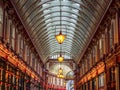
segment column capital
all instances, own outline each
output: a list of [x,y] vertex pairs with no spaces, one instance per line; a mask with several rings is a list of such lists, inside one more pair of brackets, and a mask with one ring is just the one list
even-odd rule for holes
[[115,18],[117,11],[117,7],[114,6],[110,8],[109,11],[110,15],[108,15],[112,18],[110,19],[115,19]]

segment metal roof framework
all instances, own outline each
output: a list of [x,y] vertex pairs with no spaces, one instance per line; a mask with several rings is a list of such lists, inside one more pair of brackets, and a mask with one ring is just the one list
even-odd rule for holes
[[[67,37],[62,45],[62,54],[65,58],[66,59],[72,59],[77,63],[81,54],[90,38],[96,27],[107,7],[110,0],[14,0],[11,2],[13,2],[20,16],[22,21],[27,28],[27,31],[32,40],[40,56],[44,63],[48,61],[46,60],[52,59],[56,59],[58,55],[59,57],[60,51],[60,46],[56,40],[55,37],[55,35],[59,33],[61,28],[63,34],[66,34]],[[61,7],[61,11],[60,9]]]

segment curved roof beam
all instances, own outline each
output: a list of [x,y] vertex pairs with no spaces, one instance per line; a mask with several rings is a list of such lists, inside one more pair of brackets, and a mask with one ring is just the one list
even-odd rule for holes
[[[42,10],[42,6],[40,6],[40,5],[35,8],[32,10],[30,8],[31,13],[30,11],[28,15],[27,17],[28,17],[33,13],[36,11],[37,11],[37,8],[39,12],[38,15],[45,10],[53,7],[57,7],[60,6],[58,3],[58,5],[50,6],[43,9]],[[93,15],[90,9],[89,11],[89,8],[84,5],[81,3],[76,3],[78,4],[82,7],[83,7],[89,12],[91,12],[88,14],[92,14],[92,16],[94,16],[95,18],[94,13]],[[62,6],[66,6],[76,9],[80,11],[80,9],[69,5],[61,5]],[[96,12],[99,12],[95,9],[97,8],[94,8]],[[33,18],[36,17],[35,15]],[[23,14],[24,16],[26,15],[24,14]],[[28,18],[24,19],[25,20]],[[71,2],[73,2],[72,0]],[[40,10],[40,8],[41,8],[41,9]],[[96,17],[96,18],[97,18],[98,17]]]
[[[71,51],[73,52],[71,53],[72,52],[66,49],[69,47],[65,47],[66,51],[66,52],[63,53],[68,53],[68,52],[72,54],[69,55],[71,55],[75,61],[76,57],[78,57],[78,56],[75,51]],[[48,51],[44,53],[43,53],[45,57],[43,58],[48,59],[46,58],[54,52],[56,52],[56,53],[61,51],[59,50],[54,50],[52,51]],[[54,48],[54,46],[51,47]],[[75,57],[73,57],[73,56],[74,56]]]
[[[75,60],[77,60],[78,59],[80,54],[83,50],[82,48],[84,48],[87,42],[87,41],[91,35],[92,31],[95,27],[105,9],[105,6],[102,6],[102,4],[108,1],[98,1],[92,2],[89,0],[72,0],[62,1],[61,5],[59,0],[58,1],[58,2],[54,0],[33,0],[35,1],[29,0],[19,0],[21,1],[16,0],[17,3],[16,8],[18,8],[19,13],[22,18],[25,25],[29,31],[29,34],[34,42],[36,47],[40,50],[38,51],[42,54],[46,54],[41,56],[44,61],[48,56],[53,55],[50,53],[54,51],[57,53],[58,49],[60,51],[58,44],[55,38],[55,35],[59,33],[61,27],[62,30],[63,28],[62,33],[65,34],[65,27],[69,27],[67,29],[67,37],[63,44],[63,50],[64,52],[68,52],[72,55],[73,55]],[[60,21],[58,17],[62,17]],[[62,24],[58,24],[61,20]],[[49,15],[53,15],[54,16],[49,16]],[[53,9],[56,8],[56,10]],[[68,19],[71,18],[71,20]],[[53,21],[51,20],[52,18],[53,20]],[[67,3],[68,1],[68,5]],[[61,11],[60,9],[61,7]]]
[[[51,47],[49,42],[48,44],[44,43],[46,44],[42,47],[41,48],[42,45],[38,48],[41,49],[45,48],[45,50],[48,46],[50,48]],[[68,44],[63,44],[63,47],[65,45],[69,46],[69,44],[71,44],[75,42],[74,40],[73,42],[70,40],[66,40],[66,43]],[[73,47],[79,48],[78,47],[81,49],[82,49],[81,45],[80,48],[78,44],[74,44]],[[59,43],[52,42],[52,47],[54,45],[58,46],[58,44]],[[52,39],[48,40],[51,41],[52,41]],[[55,48],[55,47],[54,46],[54,48]],[[59,48],[60,47],[58,47],[58,48]],[[68,49],[69,49],[69,48],[68,47]],[[74,50],[75,50],[75,49],[74,48]],[[77,50],[78,50],[78,49],[77,48]]]
[[[44,48],[44,49],[52,48],[52,46],[55,46],[51,51],[53,50],[56,49],[56,48],[59,49],[59,47],[57,47],[58,45],[57,44],[53,44],[52,46],[49,46],[48,44],[41,48],[40,46],[39,49],[43,49]],[[70,42],[67,42],[68,44],[65,44],[63,45],[64,47],[68,47],[68,50],[70,50],[69,45],[68,44],[72,44]],[[72,49],[74,47],[78,48],[78,47],[76,47],[77,45],[73,45]],[[74,51],[78,51],[79,50],[74,48]],[[45,50],[43,50],[45,52]],[[64,49],[63,51],[65,51]],[[80,50],[80,49],[79,49]]]
[[[96,8],[96,6],[88,0],[82,0],[83,3],[84,1],[88,3],[94,8]],[[97,4],[99,5],[102,10],[104,8],[99,4],[100,3],[96,0]],[[79,3],[77,0],[73,0],[75,1]],[[102,0],[105,1],[107,0]],[[99,12],[98,11],[98,13],[99,13]]]
[[[41,6],[46,3],[53,1],[55,0],[45,0],[41,2],[41,0],[36,0],[35,2],[30,4],[27,8],[27,10],[21,15],[25,15],[28,11],[29,12],[30,9],[33,13],[34,9],[35,11],[36,9],[35,5],[36,7],[39,3],[39,6]],[[31,0],[33,1],[35,0]]]
[[[81,27],[81,24],[85,29],[86,30],[87,30],[87,26],[84,25],[83,22],[79,22],[79,24],[77,23],[75,23],[70,20],[61,20],[63,22],[65,22],[69,24],[70,23],[74,24],[76,26]],[[60,20],[54,20],[55,21],[50,21],[44,24],[44,26],[40,24],[39,24],[38,27],[34,28],[33,26],[34,30],[31,31],[31,33],[35,30],[39,31],[38,30],[37,28],[43,29],[39,27],[39,26],[40,25],[42,26],[40,27],[45,27],[45,25],[47,29],[47,25],[51,23],[59,22]],[[87,24],[89,25],[88,22]],[[90,28],[92,29],[91,26]],[[54,16],[53,18],[55,18]]]
[[[77,44],[80,46],[84,45],[84,44],[83,40],[79,39],[79,37],[75,35],[74,37],[72,36],[71,35],[73,34],[69,35],[71,34],[67,35],[67,37],[65,41],[67,40],[71,40],[72,42],[72,40]],[[50,42],[53,42],[58,43],[55,38],[54,36],[53,38],[51,34],[51,38],[47,37],[48,38],[41,38],[43,37],[36,39],[38,40],[34,42],[40,43],[40,45],[45,45],[45,43],[49,42],[50,38],[52,41]],[[76,39],[75,40],[75,38],[76,38]],[[82,43],[82,44],[81,45],[81,43]]]
[[[87,28],[84,26],[85,27],[85,29],[82,29],[83,31],[81,32],[81,30],[79,30],[81,33],[84,32],[85,34],[88,34],[86,33]],[[70,23],[73,23],[69,21],[66,21],[66,20],[61,20],[65,22],[68,22],[68,25]],[[35,32],[34,35],[39,34],[40,32]],[[39,28],[39,30],[42,30],[42,28]],[[45,26],[44,27],[47,29],[48,27],[45,27]],[[54,21],[54,22],[57,22],[57,21]],[[56,26],[56,25],[53,25],[53,26]],[[78,28],[81,28],[81,27],[78,27]],[[53,22],[51,22],[52,24]],[[83,23],[82,25],[84,25]],[[70,27],[71,25],[69,25]],[[63,24],[61,25],[62,26]],[[59,26],[59,24],[58,25]],[[47,25],[47,24],[46,24]],[[51,26],[51,25],[50,25]],[[42,26],[43,27],[43,26]],[[84,31],[85,30],[85,31]],[[90,33],[90,32],[89,32]]]
[[[67,39],[66,40],[69,40],[69,39],[71,40],[72,39],[73,41],[75,41],[75,44],[78,44],[80,47],[81,45],[84,44],[83,40],[79,39],[79,37],[75,34],[74,37],[71,36],[72,35],[72,32],[71,35],[70,34],[69,35],[67,34]],[[39,38],[39,37],[34,40],[38,40],[34,42],[39,42],[40,43],[41,42],[43,46],[44,45],[44,42],[47,43],[49,40],[52,39],[52,40],[56,41],[57,44],[57,42],[56,40],[55,37],[52,37],[52,35],[50,36],[51,38],[48,37],[46,38],[46,35],[45,38],[42,38],[42,37]],[[40,38],[42,38],[42,40],[43,42],[41,42]],[[78,38],[78,39],[75,39],[75,38]],[[83,43],[81,44],[81,43]],[[34,39],[34,38],[33,39]],[[41,45],[41,44],[40,45]]]
[[[82,11],[83,15],[85,15],[89,21],[90,20],[92,24],[93,23],[93,24],[96,24],[92,21],[93,19],[91,19],[85,14]],[[34,21],[34,22],[39,22],[40,21],[42,23],[41,21],[44,17],[37,18],[37,21]],[[78,16],[78,18],[81,18],[84,21],[84,20],[86,21],[81,15],[78,14],[78,15],[75,16]],[[73,14],[73,13],[70,12],[69,11],[65,11],[67,13]],[[30,25],[30,23],[32,23],[32,21],[29,21],[27,25]],[[51,13],[46,14],[46,16]],[[34,24],[31,27],[34,27]],[[74,20],[75,18],[72,17]],[[52,14],[57,12],[54,12]],[[70,16],[67,16],[71,18]],[[77,21],[79,21],[80,22],[79,19]],[[65,17],[64,15],[63,17]],[[59,12],[59,11],[58,11]],[[63,12],[64,12],[64,11]],[[75,14],[74,14],[75,15]],[[38,16],[39,17],[39,16]],[[31,19],[30,19],[31,20]],[[35,20],[35,19],[34,19]]]
[[[37,14],[33,16],[35,17],[32,17],[27,25],[34,20],[36,20],[33,18],[38,17],[40,18],[37,18],[37,22],[38,20],[42,20],[44,17],[45,16],[52,14],[56,12],[60,12],[59,10],[57,11],[53,12],[55,11],[51,12],[49,12],[45,14],[43,13],[42,15],[41,12],[36,12]],[[95,22],[90,19],[92,18],[89,18],[90,13],[89,15],[84,12],[81,10],[78,12],[81,13],[87,17],[87,19],[88,17],[90,21],[91,20],[93,24]],[[82,15],[75,13],[74,13],[70,11],[62,11],[62,12],[66,12],[72,14],[73,14],[79,17]],[[40,14],[41,14],[41,15],[40,16]],[[94,17],[93,16],[93,18],[94,18]],[[96,18],[97,20],[97,17]]]
[[[56,47],[56,45],[52,45],[50,48],[54,48],[54,49],[51,50],[47,48],[49,48],[49,46],[46,47],[46,48],[44,48],[44,50],[43,50],[44,52],[42,52],[45,55],[49,56],[49,54],[51,54],[51,52],[53,52],[53,51],[57,51],[57,49],[59,50],[59,48],[54,48],[54,47]],[[63,49],[62,52],[66,52],[66,51],[69,51],[71,53],[72,57],[74,55],[74,57],[78,55],[76,52],[80,52],[76,49],[75,46],[72,47],[75,50],[71,51],[71,49],[70,50],[68,45],[64,45],[65,48],[64,49],[65,49],[65,51]],[[48,53],[48,54],[45,54]],[[47,49],[48,49],[48,50]],[[56,49],[56,50],[55,49]],[[46,52],[47,51],[47,52]]]
[[[46,57],[47,57],[51,55],[53,53],[51,52],[56,52],[56,53],[60,52],[60,50],[51,50],[53,51],[48,51],[44,53],[41,53]],[[75,52],[75,51],[72,52],[72,54],[70,50],[68,50],[67,49],[68,47],[63,48],[66,49],[66,51],[61,51],[63,52],[68,54],[68,52],[71,53],[70,56],[74,57],[73,56],[75,57],[72,59],[75,59],[77,55]],[[53,45],[52,48],[54,48]],[[64,55],[63,53],[62,55]],[[46,58],[45,57],[45,59],[46,59]]]
[[[46,20],[47,22],[47,20],[59,17],[61,16],[53,16],[51,17],[50,17],[46,19],[42,20],[44,19],[40,20],[41,19],[37,18],[37,21],[34,21],[35,23],[30,22],[29,24],[32,23],[32,26],[30,27],[35,27],[35,25],[42,24],[43,24],[44,21],[44,24]],[[80,16],[77,18],[80,18],[78,19],[74,18],[71,16],[64,15],[61,17],[66,18],[64,17],[69,18],[78,22],[78,23],[82,23],[81,22],[79,19],[81,19],[87,24],[89,25],[89,22],[88,24],[87,20]],[[92,22],[91,23],[95,25],[91,19],[88,19]],[[68,11],[67,13],[69,13]],[[36,24],[36,22],[37,22],[37,23]],[[77,24],[77,23],[76,22],[76,24]]]
[[[39,46],[39,49],[43,49],[44,48],[46,49],[47,47],[51,47],[49,42],[48,44],[45,44],[43,47]],[[69,46],[69,44],[72,44],[71,40],[66,40],[66,43],[68,43],[68,44],[63,44],[63,47],[65,45]],[[81,45],[80,47],[77,44],[75,44],[71,46],[76,46],[76,48],[78,48],[79,47],[79,49],[82,49]],[[54,45],[58,46],[58,43],[52,42],[52,47]],[[54,47],[54,48],[58,48],[59,49],[59,47]],[[52,39],[50,39],[50,42]],[[74,42],[73,42],[74,43]],[[78,49],[77,49],[78,50]]]
[[[41,40],[47,37],[50,38],[50,37],[54,37],[55,38],[56,32],[53,31],[54,29],[52,29],[50,32],[45,31],[45,32],[42,32],[42,34],[39,35],[39,34],[38,35],[37,34],[34,36],[32,33],[31,35],[33,35],[33,37],[32,37],[34,41],[40,40],[41,39]],[[72,29],[69,30],[69,31],[65,32],[66,35],[69,35],[70,34],[74,36],[78,36],[77,38],[79,38],[81,42],[86,38],[85,36],[81,35],[86,33],[72,32]],[[64,33],[64,31],[63,32]],[[48,35],[50,35],[48,36]],[[53,32],[52,31],[53,31]],[[59,32],[58,33],[59,33]],[[74,34],[73,34],[74,33]],[[87,35],[87,34],[86,34]],[[35,37],[36,36],[36,37]],[[80,38],[79,37],[80,37]]]
[[[89,3],[91,7],[95,9],[99,16],[100,12],[97,10],[96,5],[93,4],[89,1],[91,0],[82,0],[82,2],[87,2]],[[71,0],[73,1],[79,4],[81,3],[77,0]],[[97,4],[103,9],[101,5],[99,4],[97,0],[96,0]],[[86,6],[85,4],[84,6]],[[84,4],[85,3],[83,3],[83,4]]]
[[[74,28],[79,31],[79,33],[81,33],[84,32],[83,36],[84,36],[84,34],[86,35],[87,33],[85,31],[83,31],[84,29],[81,28],[80,26],[78,29],[77,27],[74,27],[68,24],[62,24],[62,27],[64,25],[65,26],[71,27]],[[48,27],[45,27],[45,29],[42,29],[43,31],[40,32],[40,31],[39,32],[35,32],[33,36],[37,37],[37,35],[36,34],[38,34],[38,35],[41,34],[41,32],[43,33],[43,31],[45,31],[47,28],[54,27],[54,26],[59,26],[59,24],[52,25]],[[40,29],[40,30],[42,30]],[[72,30],[72,29],[71,29]],[[80,29],[81,29],[81,30]],[[76,31],[77,32],[77,31]],[[32,35],[32,34],[31,35]]]

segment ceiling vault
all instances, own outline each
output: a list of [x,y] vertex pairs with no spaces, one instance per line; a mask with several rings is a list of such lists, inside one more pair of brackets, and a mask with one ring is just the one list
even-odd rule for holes
[[[10,0],[10,1],[14,7],[19,17],[35,48],[42,60],[44,64],[47,62],[52,59],[53,60],[58,58],[60,52],[66,61],[69,60],[73,60],[76,64],[79,63],[91,41],[101,21],[101,20],[105,14],[112,0]],[[63,34],[67,36],[65,40],[61,46],[62,46],[62,50],[60,51],[60,46],[56,40],[55,35],[59,34],[60,30],[61,30]]]

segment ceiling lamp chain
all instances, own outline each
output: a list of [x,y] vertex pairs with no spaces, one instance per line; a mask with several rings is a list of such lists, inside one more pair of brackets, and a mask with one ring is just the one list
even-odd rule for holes
[[[67,36],[62,34],[61,24],[62,26],[61,22],[62,24],[61,20],[62,22],[61,17],[61,0],[60,1],[60,33],[54,37],[56,38],[56,39],[60,45],[60,57],[59,55],[58,60],[61,66],[61,62],[63,62],[64,58],[64,56],[63,58],[61,52],[62,48],[61,45],[64,41],[66,37]],[[57,77],[60,78],[64,78],[63,71],[64,70],[60,67],[58,71]]]
[[63,35],[62,32],[62,27],[61,29],[62,23],[61,25],[62,22],[61,17],[62,17],[61,13],[62,15],[61,4],[61,0],[60,1],[60,30],[59,34],[55,36],[55,37],[59,44],[62,44],[64,41],[66,37],[66,35]]
[[63,58],[61,52],[62,48],[60,43],[60,57],[59,55],[58,60],[60,63],[63,62],[64,58],[64,56]]

